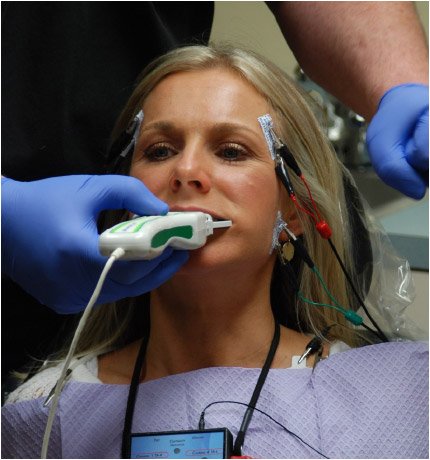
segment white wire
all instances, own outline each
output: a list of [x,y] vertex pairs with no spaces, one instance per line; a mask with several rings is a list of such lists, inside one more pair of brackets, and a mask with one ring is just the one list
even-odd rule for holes
[[111,255],[105,265],[92,295],[86,307],[77,327],[70,347],[63,366],[62,371],[56,385],[55,392],[51,403],[44,435],[41,453],[41,459],[46,459],[47,457],[49,442],[54,419],[58,404],[64,380],[69,366],[73,356],[82,331],[90,313],[99,296],[106,277],[115,261],[123,256],[126,252],[121,248],[117,248]]

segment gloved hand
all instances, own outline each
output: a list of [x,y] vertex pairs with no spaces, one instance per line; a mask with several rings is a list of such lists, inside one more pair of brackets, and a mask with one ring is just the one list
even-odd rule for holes
[[[2,178],[2,271],[8,275],[24,289],[42,303],[62,314],[76,313],[84,309],[92,294],[107,259],[99,253],[96,220],[100,211],[108,209],[126,209],[140,215],[165,214],[169,207],[157,198],[138,180],[131,177],[115,175],[96,176],[80,175],[74,176],[57,177],[31,182],[21,182]],[[145,293],[159,286],[172,276],[188,259],[188,253],[167,248],[158,258],[148,261],[116,261],[109,273],[98,300],[99,304]]]
[[410,197],[418,199],[423,197],[428,186],[429,136],[429,91],[428,86],[417,84],[403,84],[392,88],[385,93],[381,100],[376,114],[371,121],[367,133],[367,145],[374,168],[383,181]]

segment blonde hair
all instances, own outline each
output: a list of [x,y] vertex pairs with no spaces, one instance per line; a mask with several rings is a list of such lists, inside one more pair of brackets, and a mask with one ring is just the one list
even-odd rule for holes
[[[332,240],[354,280],[354,265],[351,260],[353,250],[352,231],[345,198],[344,181],[347,173],[337,157],[308,104],[305,100],[306,96],[288,76],[272,63],[257,54],[227,45],[210,45],[206,46],[190,46],[176,49],[158,58],[145,68],[133,93],[118,120],[113,133],[114,139],[123,131],[142,106],[146,98],[160,81],[173,73],[200,70],[221,67],[235,72],[252,85],[268,102],[273,109],[276,132],[292,152],[305,176],[321,214],[330,225],[333,232]],[[341,314],[334,309],[313,306],[294,296],[290,288],[291,283],[280,273],[278,263],[274,271],[272,286],[272,303],[278,303],[274,311],[289,310],[289,326],[301,331],[319,334],[325,326],[335,324],[341,327],[333,328],[330,337],[354,345],[355,335]],[[107,305],[95,311],[83,333],[79,348],[79,355],[95,350],[122,345],[121,341],[133,322],[130,318],[137,310],[128,301]],[[311,220],[304,215],[302,219],[304,244],[333,295],[346,309],[352,308],[351,301],[344,275],[328,243],[322,240]],[[297,268],[300,290],[304,297],[320,303],[329,304],[333,303],[314,273],[306,267]],[[298,200],[305,206],[312,210],[312,205],[305,187],[301,180],[292,174],[291,178]]]

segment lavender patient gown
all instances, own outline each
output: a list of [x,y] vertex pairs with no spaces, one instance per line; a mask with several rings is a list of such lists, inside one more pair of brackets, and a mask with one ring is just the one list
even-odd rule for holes
[[[319,363],[315,369],[271,369],[257,406],[329,458],[428,458],[428,345],[419,341],[373,345],[338,353]],[[140,385],[134,413],[133,432],[146,432],[197,429],[200,414],[204,407],[211,402],[225,400],[249,403],[260,369],[228,368],[207,368],[154,380]],[[70,381],[63,390],[51,438],[49,456],[57,458],[119,458],[128,386]],[[2,412],[2,457],[34,458],[39,457],[48,410],[42,406],[45,398],[41,398],[4,405]],[[247,431],[243,452],[255,458],[322,458],[319,454],[265,416],[256,412]],[[206,411],[206,428],[226,427],[236,436],[245,410],[244,406],[226,403],[213,406]]]

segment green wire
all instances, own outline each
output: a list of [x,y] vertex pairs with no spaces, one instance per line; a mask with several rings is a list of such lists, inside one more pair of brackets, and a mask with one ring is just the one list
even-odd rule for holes
[[324,290],[329,297],[335,304],[337,306],[341,309],[342,312],[345,311],[344,307],[342,307],[339,303],[334,297],[329,290],[316,266],[314,264],[314,266],[312,269],[319,279],[324,289]]
[[343,315],[344,311],[340,306],[334,305],[322,303],[312,301],[304,297],[301,292],[298,292],[298,297],[303,301],[312,305],[317,306],[321,306],[326,307],[333,308],[342,313]]
[[363,324],[363,318],[355,312],[351,310],[348,310],[341,306],[331,293],[325,283],[321,275],[315,265],[312,270],[317,276],[319,280],[322,285],[324,290],[331,300],[333,301],[335,305],[328,304],[316,302],[306,299],[299,290],[298,297],[303,301],[314,306],[319,306],[332,308],[336,310],[342,314],[345,318],[353,324],[357,326]]

